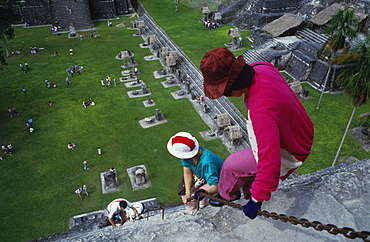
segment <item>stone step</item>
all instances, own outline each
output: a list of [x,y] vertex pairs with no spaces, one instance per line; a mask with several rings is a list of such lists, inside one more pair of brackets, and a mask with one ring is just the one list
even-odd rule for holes
[[324,44],[328,38],[328,36],[321,34],[316,33],[313,31],[309,29],[305,28],[304,30],[298,31],[296,36],[299,38],[306,40],[310,42],[316,42],[314,43]]
[[[89,2],[87,0],[83,0],[74,2],[69,0],[51,0],[51,6],[53,18],[53,22],[58,21],[61,26],[64,26],[64,31],[68,31],[70,25],[74,25],[77,30],[81,30],[94,29],[94,25],[91,19],[89,6]],[[71,13],[69,13],[68,8],[71,8]]]
[[[78,227],[78,228],[83,229],[89,229],[94,228],[98,226],[104,226],[106,223],[108,212],[105,208],[101,210],[95,211],[88,213],[77,215],[70,218],[70,222],[69,225],[70,229]],[[156,209],[160,207],[160,205],[157,199],[158,198],[152,198],[143,200],[140,201],[136,201],[143,204],[145,209],[144,211]],[[152,215],[160,212],[151,212],[150,216],[154,216]]]

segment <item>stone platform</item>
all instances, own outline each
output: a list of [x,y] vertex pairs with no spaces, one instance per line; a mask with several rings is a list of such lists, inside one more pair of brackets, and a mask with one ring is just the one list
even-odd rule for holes
[[143,127],[141,128],[147,128],[152,127],[157,125],[162,124],[167,122],[167,120],[165,119],[158,121],[155,119],[155,116],[150,116],[152,117],[149,117],[139,120],[139,124]]
[[[149,179],[148,173],[146,168],[145,165],[139,165],[134,167],[128,168],[126,170],[130,179],[133,191],[137,190],[151,187],[151,183]],[[136,181],[135,172],[139,169],[143,169],[145,173],[145,182],[141,183],[143,184],[138,184]]]

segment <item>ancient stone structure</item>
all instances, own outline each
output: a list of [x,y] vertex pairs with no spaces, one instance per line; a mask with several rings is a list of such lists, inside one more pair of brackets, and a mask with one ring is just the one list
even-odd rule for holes
[[120,15],[126,14],[130,12],[130,0],[112,0],[108,1],[102,0],[80,0],[76,1],[66,0],[26,0],[20,1],[20,5],[15,7],[22,17],[20,24],[24,23],[28,26],[49,25],[53,25],[57,24],[65,28],[68,32],[68,26],[73,25],[78,30],[86,30],[93,29],[94,27],[92,20],[103,19],[109,19],[116,18]]
[[[356,9],[356,15],[361,22],[364,30],[368,31],[370,24],[370,18],[367,17],[370,7],[370,3],[366,1],[356,0],[348,2],[344,0],[335,2],[322,0],[314,2],[306,0],[289,0],[285,1],[255,0],[246,1],[241,0],[239,1],[232,1],[219,9],[215,12],[210,12],[210,18],[214,18],[221,13],[221,23],[230,23],[238,28],[252,30],[253,50],[248,51],[243,55],[251,60],[246,62],[263,61],[267,61],[273,63],[277,68],[286,70],[297,80],[302,81],[306,81],[315,88],[321,90],[324,85],[324,81],[328,74],[328,80],[325,84],[324,91],[334,93],[340,91],[340,87],[335,80],[340,70],[341,66],[329,66],[327,62],[318,59],[318,53],[321,47],[329,37],[323,34],[323,32],[333,14],[340,9],[347,7]],[[288,41],[281,38],[292,38]]]

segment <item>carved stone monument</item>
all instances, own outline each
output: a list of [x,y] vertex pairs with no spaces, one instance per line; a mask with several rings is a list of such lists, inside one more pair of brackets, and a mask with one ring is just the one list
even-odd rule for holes
[[132,167],[127,169],[127,172],[130,178],[131,183],[133,191],[146,188],[151,187],[151,183],[149,179],[148,173],[146,168],[145,165],[137,165],[139,166]]
[[217,12],[215,13],[214,14],[214,20],[216,21],[220,21],[222,18],[221,12]]
[[119,186],[118,182],[117,171],[113,168],[101,173],[100,174],[102,185],[102,194],[107,193],[119,191]]
[[242,138],[242,134],[241,127],[238,125],[232,125],[234,126],[230,126],[225,129],[225,130],[229,132],[230,140],[232,141],[233,145],[238,145],[240,137],[241,138]]
[[157,108],[155,111],[155,119],[158,121],[160,121],[164,119],[164,117],[161,112],[161,110]]
[[142,84],[141,87],[141,93],[143,94],[147,94],[148,92],[145,84]]
[[153,104],[153,101],[149,95],[148,98],[147,103],[149,104]]

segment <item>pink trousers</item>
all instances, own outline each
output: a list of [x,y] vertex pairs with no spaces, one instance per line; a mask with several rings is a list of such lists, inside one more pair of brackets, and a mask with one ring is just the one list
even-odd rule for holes
[[249,199],[251,195],[250,190],[252,184],[255,178],[257,170],[257,164],[253,155],[251,148],[239,151],[232,154],[225,160],[221,171],[219,183],[219,192],[222,197],[227,200],[231,201],[239,198],[241,193],[240,190],[242,187],[244,196],[247,199]]

